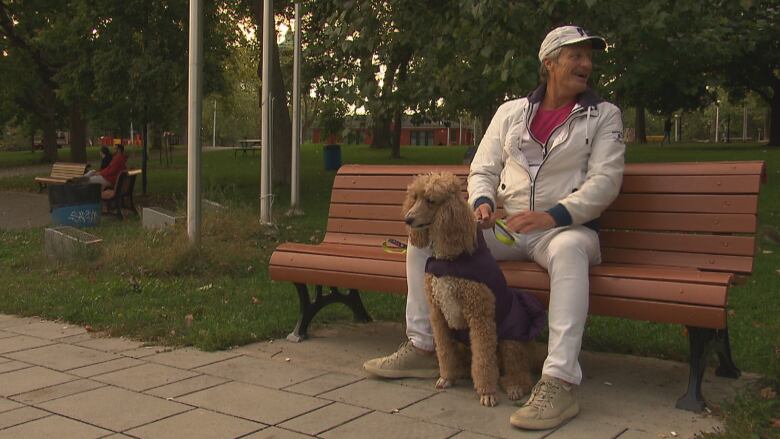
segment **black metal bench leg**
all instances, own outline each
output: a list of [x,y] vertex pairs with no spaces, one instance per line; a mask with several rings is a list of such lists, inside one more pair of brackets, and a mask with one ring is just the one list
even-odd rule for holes
[[726,328],[715,332],[715,348],[719,358],[720,363],[716,371],[716,376],[731,378],[738,378],[741,374],[740,368],[739,370],[733,361],[730,346],[728,328],[727,326]]
[[322,285],[315,285],[315,296],[313,301],[310,297],[308,288],[306,284],[295,283],[299,299],[299,318],[293,331],[287,336],[287,340],[294,342],[300,342],[308,337],[308,327],[311,321],[322,308],[333,303],[342,303],[348,306],[352,310],[355,320],[361,322],[370,322],[371,318],[362,303],[358,291],[354,289],[350,289],[348,294],[341,293],[337,288],[331,287],[329,294],[324,294]]
[[680,409],[696,412],[702,412],[706,405],[701,392],[702,381],[706,366],[710,345],[715,335],[715,329],[692,327],[687,327],[690,348],[689,375],[689,379],[687,392],[676,402],[676,407]]

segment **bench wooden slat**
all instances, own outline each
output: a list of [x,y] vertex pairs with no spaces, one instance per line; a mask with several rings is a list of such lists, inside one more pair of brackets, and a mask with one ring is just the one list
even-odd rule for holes
[[695,268],[705,270],[721,271],[739,273],[751,273],[753,269],[753,257],[743,256],[721,255],[714,254],[670,252],[608,248],[602,247],[602,261],[607,262],[633,264],[666,265]]
[[758,193],[761,182],[760,176],[756,175],[694,176],[679,176],[671,175],[662,179],[654,176],[634,175],[624,176],[621,192],[626,193],[632,193],[709,194],[753,194]]
[[[591,295],[589,303],[589,314],[626,318],[662,323],[679,324],[705,328],[721,329],[726,327],[727,314],[723,308],[682,304],[629,299]],[[529,291],[547,306],[549,303],[549,293],[545,291],[533,291]]]
[[669,231],[736,233],[755,233],[757,222],[755,215],[745,214],[712,214],[678,213],[632,212],[607,211],[601,217],[599,221],[603,229],[623,229]]
[[703,235],[675,233],[632,231],[600,230],[599,235],[600,242],[602,247],[683,252],[695,252],[752,257],[755,252],[755,238],[751,236],[711,235],[707,234]]
[[433,172],[449,172],[463,176],[468,175],[469,170],[468,166],[462,165],[372,165],[350,164],[341,167],[338,172],[339,175],[405,175],[415,176],[419,174],[425,174]]
[[[716,306],[725,306],[726,294],[726,286],[665,280],[620,278],[590,274],[590,286],[592,294],[621,297],[644,298],[650,297],[655,300]],[[280,250],[274,253],[270,262],[270,266],[306,267],[327,272],[341,273],[346,276],[354,274],[377,274],[383,276],[405,278],[405,264],[403,260],[387,260],[329,254],[296,253]],[[509,284],[525,289],[549,289],[549,277],[545,271],[520,271],[506,270],[505,275]]]
[[741,175],[761,175],[765,173],[765,165],[763,161],[738,161],[736,162],[700,162],[644,163],[633,163],[625,165],[624,175]]
[[346,244],[361,246],[380,246],[387,239],[392,238],[406,243],[407,238],[407,234],[399,235],[369,235],[348,233],[328,232],[323,239],[323,243]]
[[353,233],[384,236],[386,238],[390,236],[404,236],[407,234],[405,224],[401,220],[393,221],[376,221],[368,222],[363,220],[345,219],[329,219],[327,227],[327,232]]
[[759,198],[755,195],[710,195],[706,194],[700,195],[672,194],[620,194],[608,209],[612,211],[682,212],[748,214],[756,213]]

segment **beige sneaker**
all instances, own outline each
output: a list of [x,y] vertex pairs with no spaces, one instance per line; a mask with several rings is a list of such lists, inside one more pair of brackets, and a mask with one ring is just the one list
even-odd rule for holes
[[400,345],[396,352],[390,355],[366,361],[363,365],[364,370],[373,375],[386,378],[435,378],[439,376],[439,370],[435,354],[426,355],[418,353],[412,344],[410,339]]
[[557,378],[544,375],[533,389],[531,395],[525,404],[510,417],[510,424],[516,427],[524,429],[537,430],[551,429],[576,416],[579,412],[579,405],[573,393],[573,389]]

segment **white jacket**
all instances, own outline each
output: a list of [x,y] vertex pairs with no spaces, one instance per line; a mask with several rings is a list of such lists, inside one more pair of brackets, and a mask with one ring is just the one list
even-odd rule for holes
[[[506,102],[499,107],[480,144],[471,165],[468,181],[469,202],[473,207],[489,200],[495,208],[498,200],[509,215],[529,210],[546,211],[552,215],[558,226],[585,224],[597,219],[618,195],[622,182],[625,146],[622,136],[623,129],[620,109],[603,100],[590,90],[583,92],[565,122],[554,129],[546,145],[540,145],[530,134],[530,123],[544,96],[545,88],[544,84],[527,97]],[[540,148],[543,157],[535,178],[531,177],[528,161],[522,150],[532,151],[528,148]]]

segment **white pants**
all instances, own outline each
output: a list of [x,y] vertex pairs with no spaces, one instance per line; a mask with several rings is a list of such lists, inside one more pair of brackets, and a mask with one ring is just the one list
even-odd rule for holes
[[111,183],[106,180],[103,176],[98,174],[96,170],[93,170],[86,173],[85,176],[89,178],[89,183],[96,183],[101,184],[101,189],[104,189],[108,187],[112,186]]
[[[487,245],[497,260],[533,260],[548,271],[550,279],[550,298],[548,312],[549,331],[548,354],[541,373],[580,385],[582,373],[578,360],[587,315],[589,298],[589,266],[600,263],[601,258],[598,236],[596,232],[583,226],[571,226],[551,229],[547,231],[515,235],[516,240],[513,245],[504,245],[496,239],[491,228],[483,231]],[[422,249],[410,245],[407,250],[406,265],[408,292],[406,308],[407,334],[415,347],[430,351],[435,349],[424,289],[425,262],[432,255],[429,248]]]

